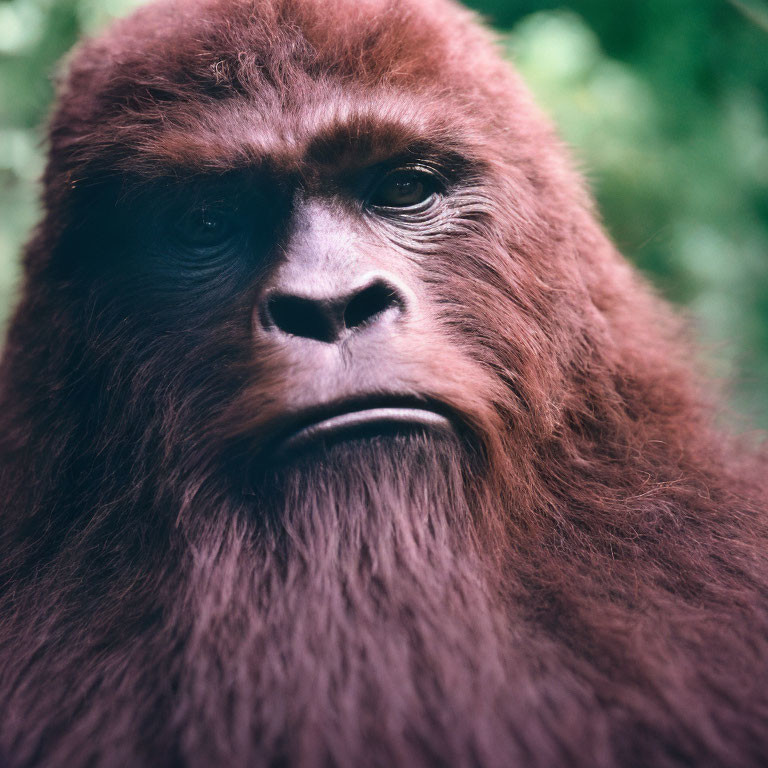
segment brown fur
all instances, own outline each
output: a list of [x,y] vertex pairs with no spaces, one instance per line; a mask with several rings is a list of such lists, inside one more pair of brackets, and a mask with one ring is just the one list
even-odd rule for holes
[[[558,141],[469,13],[441,0],[198,0],[153,5],[82,46],[70,61],[51,123],[44,217],[25,255],[26,283],[7,343],[0,382],[0,484],[4,501],[0,545],[0,763],[12,766],[465,766],[603,768],[618,766],[764,766],[768,758],[768,534],[765,511],[766,463],[712,427],[712,409],[694,377],[678,323],[609,243]],[[437,398],[460,413],[473,439],[435,442],[419,436],[333,448],[324,459],[261,471],[250,466],[268,423],[285,409],[284,390],[307,391],[313,379],[249,337],[249,325],[258,279],[240,280],[225,270],[179,293],[142,273],[125,243],[142,220],[120,229],[118,212],[171,181],[268,168],[310,182],[319,167],[343,168],[351,145],[373,162],[416,141],[461,155],[474,168],[449,236],[417,244],[412,269],[427,290],[424,316],[376,366],[396,359],[399,388]]]

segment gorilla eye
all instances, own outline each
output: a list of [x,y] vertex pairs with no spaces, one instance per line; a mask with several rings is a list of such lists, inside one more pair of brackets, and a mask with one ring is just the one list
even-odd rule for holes
[[186,212],[177,222],[175,226],[175,234],[183,245],[193,248],[210,248],[221,245],[231,238],[235,230],[235,217],[233,211],[223,210],[207,207],[199,207]]
[[398,169],[386,175],[374,190],[369,200],[371,206],[386,208],[414,208],[432,202],[439,188],[438,180],[432,174],[425,171],[410,169]]

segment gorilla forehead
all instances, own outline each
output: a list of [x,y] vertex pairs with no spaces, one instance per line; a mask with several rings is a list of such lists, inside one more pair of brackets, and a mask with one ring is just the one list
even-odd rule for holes
[[[269,155],[288,168],[319,142],[340,138],[339,145],[362,147],[374,156],[385,146],[390,154],[428,134],[439,146],[451,149],[457,135],[487,147],[493,131],[488,115],[499,111],[498,87],[513,80],[484,33],[471,23],[471,13],[444,1],[414,4],[408,0],[324,3],[317,0],[196,0],[153,4],[117,24],[101,38],[83,44],[70,61],[52,131],[53,155],[78,178],[111,168],[152,174],[161,165],[213,170],[258,162]],[[494,71],[494,76],[478,84],[474,65]],[[106,127],[94,138],[93,124]],[[445,39],[447,28],[456,39]]]

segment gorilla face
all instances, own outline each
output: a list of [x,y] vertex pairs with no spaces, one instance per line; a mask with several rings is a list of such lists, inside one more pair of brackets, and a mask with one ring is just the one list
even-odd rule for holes
[[[153,404],[156,417],[187,407],[186,432],[158,435],[170,454],[194,454],[194,462],[216,462],[252,493],[257,472],[342,442],[375,440],[378,445],[407,436],[461,443],[469,461],[503,461],[504,411],[528,411],[510,385],[509,362],[512,323],[525,320],[505,271],[512,258],[504,245],[511,226],[494,200],[502,188],[480,146],[457,133],[449,142],[430,95],[410,99],[400,115],[379,85],[358,93],[354,109],[325,83],[306,97],[314,110],[285,107],[271,117],[276,138],[257,154],[254,147],[229,146],[218,160],[233,166],[216,172],[191,170],[180,160],[156,179],[131,174],[74,190],[79,226],[61,244],[54,264],[67,275],[73,304],[86,302],[89,367],[102,370],[111,391],[132,387],[122,403]],[[257,123],[262,92],[233,95],[226,106]],[[154,141],[155,152],[172,152],[178,136],[166,127]],[[187,107],[174,102],[167,106],[166,122],[181,121],[170,116]],[[232,475],[244,458],[248,480]],[[243,164],[236,149],[254,156]],[[489,316],[489,302],[499,309]]]

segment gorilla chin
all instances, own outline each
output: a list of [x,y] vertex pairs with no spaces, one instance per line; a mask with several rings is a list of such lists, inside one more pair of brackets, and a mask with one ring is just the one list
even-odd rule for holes
[[[341,489],[362,488],[364,494],[374,493],[380,498],[387,496],[400,508],[407,499],[417,500],[427,495],[433,499],[441,493],[436,493],[435,483],[429,479],[439,472],[443,476],[455,476],[464,496],[462,473],[471,459],[466,446],[453,433],[420,428],[416,425],[385,424],[376,426],[374,431],[362,430],[313,439],[290,451],[280,460],[261,464],[251,470],[252,489],[248,494],[261,499],[290,497],[289,488],[304,486],[306,495],[316,495],[333,487],[335,496]],[[410,471],[417,466],[423,471],[423,483]],[[388,486],[390,494],[382,493]]]
[[[306,498],[330,487],[350,493],[361,491],[381,496],[383,488],[389,488],[388,498],[394,506],[409,505],[428,494],[435,501],[435,484],[429,479],[435,475],[456,477],[457,483],[450,495],[455,497],[457,489],[465,487],[461,475],[472,466],[475,473],[479,464],[479,450],[469,431],[456,414],[440,403],[412,397],[379,396],[358,398],[308,410],[289,419],[287,423],[255,458],[248,470],[250,481],[246,495],[266,499]],[[401,482],[414,466],[424,468],[423,486],[419,488],[412,475],[405,483]]]

